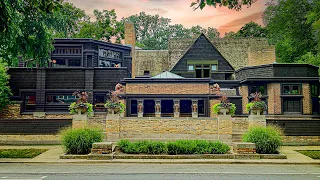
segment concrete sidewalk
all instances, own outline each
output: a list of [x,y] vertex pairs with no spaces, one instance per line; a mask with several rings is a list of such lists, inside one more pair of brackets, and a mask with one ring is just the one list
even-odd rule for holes
[[288,157],[285,159],[261,159],[257,160],[237,159],[123,159],[101,160],[72,159],[59,159],[59,156],[63,154],[63,147],[59,145],[50,145],[46,146],[44,145],[36,146],[0,146],[0,149],[24,149],[28,148],[45,149],[50,149],[42,154],[34,158],[30,159],[22,159],[0,158],[0,163],[150,163],[163,164],[167,163],[176,164],[301,164],[305,165],[307,164],[320,165],[320,160],[315,160],[299,153],[293,150],[320,150],[320,146],[285,146],[281,147],[280,152]]

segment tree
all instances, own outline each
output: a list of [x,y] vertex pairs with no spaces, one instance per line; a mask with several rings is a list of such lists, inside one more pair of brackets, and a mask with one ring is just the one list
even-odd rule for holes
[[268,33],[268,38],[271,44],[275,44],[276,50],[277,62],[297,62],[300,58],[300,57],[309,52],[315,53],[316,47],[316,42],[314,38],[314,33],[312,30],[312,23],[308,22],[306,18],[308,14],[314,10],[315,5],[312,1],[308,0],[278,0],[277,2],[273,2],[269,3],[267,8],[264,13],[263,20],[266,26]]
[[7,68],[5,63],[1,61],[1,58],[0,61],[0,111],[7,105],[9,104],[9,96],[13,95],[11,93],[11,91],[9,85],[9,75],[7,73]]
[[52,38],[51,33],[44,20],[44,17],[48,14],[59,10],[61,1],[51,0],[27,0],[23,1],[17,0],[2,0],[0,3],[0,58],[1,58],[11,66],[17,58],[18,54],[21,55],[27,59],[33,60],[42,66],[46,63],[49,53],[52,49]]
[[228,32],[226,32],[224,38],[234,38],[238,37],[238,34],[232,31]]
[[94,10],[94,14],[96,19],[96,21],[92,22],[89,20],[81,22],[80,25],[81,27],[78,33],[75,34],[74,37],[79,38],[92,38],[98,40],[102,40],[110,42],[112,38],[116,38],[116,39],[119,44],[122,38],[123,40],[124,36],[124,28],[123,24],[119,21],[117,21],[117,17],[116,13],[114,9],[113,9],[109,11],[108,10],[98,11],[99,10]]
[[210,38],[214,38],[219,37],[220,34],[216,28],[209,27],[208,29],[203,28],[200,26],[194,26],[189,29],[180,24],[170,25],[171,19],[162,17],[158,15],[149,15],[144,12],[140,12],[139,14],[133,15],[122,19],[123,23],[127,21],[132,22],[136,30],[137,46],[138,46],[144,49],[150,49],[159,50],[168,48],[168,42],[170,38],[190,38],[198,36],[202,33],[206,34]]
[[241,10],[242,6],[245,5],[248,7],[250,7],[253,3],[257,1],[258,0],[198,0],[196,1],[191,3],[191,7],[194,7],[194,11],[195,10],[199,8],[202,10],[206,5],[211,6],[217,7],[218,6],[225,6],[229,8],[230,9],[234,9],[238,11]]
[[260,25],[256,23],[251,21],[252,22],[250,22],[246,24],[239,30],[237,34],[238,34],[238,37],[266,37],[267,33],[265,28],[261,27]]

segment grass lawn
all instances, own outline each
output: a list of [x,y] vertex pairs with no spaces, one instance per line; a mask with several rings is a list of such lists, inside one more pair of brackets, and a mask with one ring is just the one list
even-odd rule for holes
[[298,152],[309,157],[313,159],[320,159],[320,150],[295,150]]
[[0,158],[33,158],[41,154],[42,153],[46,152],[49,149],[0,149]]

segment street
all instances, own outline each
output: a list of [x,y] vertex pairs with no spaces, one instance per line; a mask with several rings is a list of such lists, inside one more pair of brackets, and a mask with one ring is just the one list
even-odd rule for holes
[[299,180],[316,179],[320,180],[320,166],[312,165],[266,165],[226,164],[112,164],[114,163],[106,164],[28,164],[2,163],[0,166],[0,179],[11,180],[15,179],[34,180],[58,180],[69,179],[73,180],[86,179],[115,179],[124,180],[128,179],[139,180],[160,180],[173,179],[177,180],[200,179],[204,180],[219,179],[238,179],[242,180],[251,179],[264,179],[268,180],[273,179],[282,179]]

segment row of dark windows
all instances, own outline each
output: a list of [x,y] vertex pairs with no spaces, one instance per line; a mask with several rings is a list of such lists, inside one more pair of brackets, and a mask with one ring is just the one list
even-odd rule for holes
[[80,48],[55,48],[55,50],[51,53],[54,54],[80,54],[82,53],[82,49]]
[[[284,95],[301,95],[302,93],[302,88],[301,84],[282,84],[281,89],[281,94]],[[250,86],[249,90],[249,94],[256,93],[254,92],[259,92],[263,95],[267,95],[267,85],[257,85],[253,86]],[[311,93],[311,95],[316,96],[320,95],[319,94],[319,92],[318,85],[316,85],[312,84],[310,89]]]

